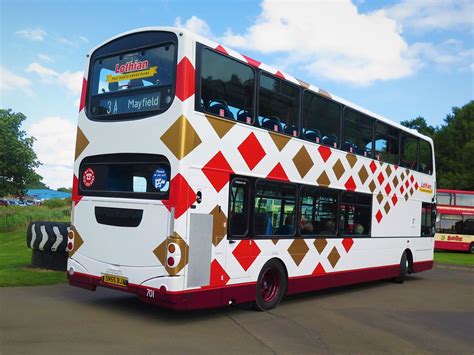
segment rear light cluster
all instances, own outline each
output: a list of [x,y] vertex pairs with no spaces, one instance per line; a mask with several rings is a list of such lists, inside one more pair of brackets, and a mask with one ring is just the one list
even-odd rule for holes
[[74,234],[73,230],[69,230],[68,232],[68,236],[67,251],[69,252],[73,250],[74,246]]
[[176,262],[176,257],[175,253],[177,248],[175,243],[170,242],[167,246],[167,265],[170,267],[174,267]]

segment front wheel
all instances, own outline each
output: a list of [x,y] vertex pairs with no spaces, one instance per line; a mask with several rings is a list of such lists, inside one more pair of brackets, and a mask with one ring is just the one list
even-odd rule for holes
[[256,286],[256,302],[255,302],[257,309],[262,311],[269,310],[275,307],[279,304],[286,293],[287,287],[287,278],[286,273],[282,265],[279,261],[272,259],[267,262],[263,267],[259,275]]

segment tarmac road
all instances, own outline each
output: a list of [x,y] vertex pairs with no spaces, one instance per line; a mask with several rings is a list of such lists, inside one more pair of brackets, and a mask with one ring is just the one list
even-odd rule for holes
[[402,285],[382,281],[296,296],[285,300],[278,308],[266,313],[253,311],[243,307],[238,307],[183,313],[166,310],[142,303],[135,296],[99,288],[95,293],[65,285],[37,287],[0,288],[0,354],[151,354],[189,354],[194,353],[217,354],[272,354],[301,353],[305,354],[346,353],[370,354],[375,353],[431,353],[474,354],[474,271],[436,269],[431,271],[413,275]]

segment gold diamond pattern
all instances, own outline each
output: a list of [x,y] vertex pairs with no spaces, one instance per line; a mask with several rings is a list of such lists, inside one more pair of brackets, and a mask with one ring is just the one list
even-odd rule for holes
[[323,171],[316,181],[320,186],[328,187],[330,185],[330,181],[328,176],[325,171]]
[[213,223],[212,242],[214,246],[218,245],[227,233],[227,220],[226,216],[218,204],[210,213],[213,217]]
[[388,201],[387,201],[384,206],[384,209],[386,213],[387,215],[390,210],[390,205]]
[[406,202],[409,198],[408,195],[408,193],[405,193],[404,197],[405,199]]
[[200,138],[197,133],[188,120],[184,115],[181,115],[169,128],[160,138],[170,151],[180,160],[186,156],[198,146],[202,143]]
[[339,180],[341,176],[342,176],[345,171],[344,167],[340,159],[338,159],[332,168],[335,174],[337,179]]
[[383,195],[380,193],[378,193],[376,197],[377,200],[379,204],[381,203],[383,199]]
[[324,250],[328,243],[326,239],[317,239],[314,241],[314,245],[319,254],[321,254]]
[[[189,248],[187,244],[181,237],[178,233],[175,232],[174,235],[167,238],[154,249],[153,252],[158,259],[165,268],[168,273],[173,276],[177,274],[187,265],[188,261]],[[172,267],[168,266],[167,261],[167,249],[170,242],[178,245],[180,253],[181,254],[179,263],[178,263]]]
[[387,165],[387,168],[385,170],[388,178],[389,176],[390,178],[391,172],[392,174],[392,170],[390,166],[390,165]]
[[363,164],[358,173],[358,175],[362,183],[363,185],[369,176],[367,170]]
[[271,239],[272,243],[275,245],[278,243],[279,239]]
[[84,243],[84,242],[80,235],[75,227],[76,226],[71,225],[70,230],[74,232],[73,247],[73,249],[68,252],[69,257],[71,257]]
[[298,267],[299,265],[309,250],[309,248],[306,243],[304,239],[295,239],[290,245],[288,249],[288,251],[293,260]]
[[270,136],[272,139],[272,140],[276,146],[279,151],[282,151],[283,149],[286,145],[291,139],[291,137],[286,136],[275,133],[269,131]]
[[89,141],[83,132],[78,126],[77,128],[76,140],[75,153],[75,159],[76,161],[79,156],[86,148],[89,144],[90,143]]
[[399,181],[396,175],[392,181],[393,184],[396,189],[397,185],[398,187]]
[[333,248],[329,254],[328,256],[328,260],[332,266],[334,268],[339,260],[340,259],[340,255],[336,247],[333,247]]
[[402,181],[405,179],[405,176],[404,172],[402,172],[400,177]]
[[210,115],[205,115],[207,119],[221,140],[232,128],[236,124],[230,120],[220,119]]
[[350,153],[346,155],[346,159],[348,162],[351,168],[353,168],[357,161],[357,157],[353,154],[350,154]]
[[319,89],[318,92],[321,96],[328,97],[326,98],[332,99],[331,95],[326,91],[322,89]]
[[413,187],[411,188],[410,189],[410,197],[414,192]]
[[304,178],[304,177],[313,166],[314,164],[308,152],[304,146],[303,146],[294,157],[293,159],[293,163],[294,163],[301,177]]
[[369,188],[372,193],[375,191],[376,187],[376,185],[374,181],[372,180],[369,185]]

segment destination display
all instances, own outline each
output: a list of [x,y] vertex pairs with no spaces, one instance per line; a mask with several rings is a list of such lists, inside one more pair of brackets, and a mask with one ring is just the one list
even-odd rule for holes
[[100,99],[99,104],[100,110],[100,114],[104,114],[111,115],[138,112],[148,111],[160,109],[161,97],[161,92],[149,92],[151,93],[146,93],[131,95],[125,95],[127,96]]

